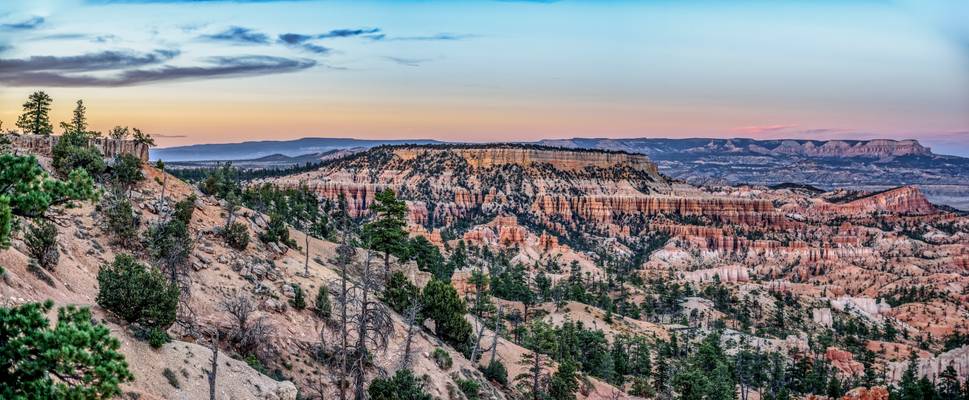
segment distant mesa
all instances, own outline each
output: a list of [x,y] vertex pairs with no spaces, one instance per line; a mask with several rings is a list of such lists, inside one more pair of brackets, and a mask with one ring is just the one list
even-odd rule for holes
[[287,156],[292,157],[301,156],[311,153],[323,153],[333,150],[356,148],[368,148],[383,145],[418,144],[433,144],[442,142],[434,140],[419,139],[407,140],[373,140],[346,138],[302,138],[302,139],[279,141],[252,141],[237,143],[213,144],[204,144],[152,149],[150,153],[150,160],[179,161],[235,160],[251,160],[269,156]]
[[935,156],[928,147],[924,147],[917,140],[899,140],[883,139],[861,140],[814,140],[792,139],[762,140],[743,138],[720,139],[708,138],[673,139],[649,138],[618,139],[600,138],[572,138],[574,139],[544,140],[540,144],[565,147],[593,148],[630,151],[655,156],[665,154],[681,153],[702,154],[724,153],[756,155],[779,156],[833,157],[837,158],[852,157],[882,158],[908,156]]

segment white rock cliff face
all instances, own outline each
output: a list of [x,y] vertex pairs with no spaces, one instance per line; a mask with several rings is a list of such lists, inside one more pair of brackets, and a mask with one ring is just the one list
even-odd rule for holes
[[748,269],[745,267],[737,265],[730,265],[721,267],[687,272],[683,274],[683,278],[690,281],[699,282],[711,282],[718,278],[722,282],[728,283],[745,282],[750,280]]
[[[963,346],[930,358],[922,358],[917,361],[917,369],[920,376],[924,376],[934,381],[949,365],[952,365],[960,377],[965,377],[969,376],[969,346]],[[887,375],[890,380],[898,380],[909,366],[907,361],[889,363],[887,370]]]

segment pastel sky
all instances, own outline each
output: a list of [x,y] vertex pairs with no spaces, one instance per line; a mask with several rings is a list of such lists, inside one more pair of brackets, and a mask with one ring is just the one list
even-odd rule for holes
[[76,99],[84,99],[94,129],[106,130],[115,125],[137,126],[157,136],[160,145],[308,137],[427,138],[461,141],[510,141],[573,137],[914,138],[942,153],[969,155],[969,3],[964,0],[666,1],[347,1],[36,0],[0,2],[0,120],[11,129],[29,92],[45,89],[54,99],[54,121],[67,120]]

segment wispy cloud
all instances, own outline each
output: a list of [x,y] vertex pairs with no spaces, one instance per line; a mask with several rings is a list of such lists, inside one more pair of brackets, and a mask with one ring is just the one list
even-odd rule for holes
[[170,60],[180,53],[176,50],[157,50],[150,53],[137,53],[126,51],[108,51],[72,56],[35,56],[19,59],[0,59],[0,73],[5,76],[29,73],[39,71],[60,71],[65,72],[111,70],[138,67],[160,63]]
[[330,48],[320,45],[310,43],[316,36],[291,33],[287,33],[279,35],[277,41],[284,45],[305,50],[317,54],[325,54],[331,52]]
[[[153,68],[136,68],[158,63],[166,56],[174,56],[175,52],[158,51],[148,55],[133,55],[129,53],[107,52],[71,57],[40,56],[26,59],[0,60],[0,82],[10,86],[110,87],[130,86],[155,82],[264,75],[290,72],[311,68],[317,64],[312,60],[254,55],[227,57],[213,57],[206,59],[208,65],[198,66],[178,66],[166,65]],[[95,75],[90,72],[100,71],[119,70],[119,72],[103,75]]]
[[795,127],[795,125],[784,125],[777,124],[773,125],[766,125],[750,126],[738,127],[731,129],[731,133],[732,132],[747,134],[760,134],[780,131],[786,129]]
[[160,134],[156,133],[151,135],[157,138],[184,138],[188,137],[187,135],[177,134]]
[[277,42],[292,47],[297,48],[319,54],[325,54],[331,51],[330,47],[309,43],[314,40],[321,40],[337,38],[343,38],[364,36],[367,37],[381,32],[379,28],[361,28],[359,29],[336,29],[325,33],[317,34],[286,33],[278,35]]
[[231,26],[225,30],[214,34],[202,35],[201,38],[206,40],[219,41],[241,44],[266,44],[270,43],[270,39],[268,35],[256,31],[251,29],[239,26]]
[[431,61],[431,59],[409,58],[396,57],[390,56],[386,56],[385,59],[393,62],[397,64],[412,67],[417,67],[426,62]]
[[295,33],[286,33],[278,35],[278,39],[281,43],[293,45],[303,43],[313,39],[312,35],[299,34]]
[[444,33],[438,33],[431,35],[403,36],[388,36],[384,34],[376,34],[368,36],[371,40],[386,41],[457,41],[476,37],[478,35],[468,34]]
[[35,16],[26,20],[6,23],[0,23],[0,29],[9,30],[28,30],[37,28],[45,22],[44,18],[39,16]]
[[327,33],[316,35],[316,39],[342,38],[376,34],[382,31],[378,28],[363,28],[361,29],[340,29],[332,30]]

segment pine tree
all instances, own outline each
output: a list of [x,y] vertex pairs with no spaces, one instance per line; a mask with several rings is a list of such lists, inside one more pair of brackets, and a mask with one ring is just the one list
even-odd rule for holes
[[960,396],[962,395],[958,374],[951,362],[939,376],[939,398],[942,400],[960,400]]
[[51,97],[42,91],[38,91],[31,94],[23,105],[24,112],[18,119],[16,125],[23,130],[24,134],[45,135],[49,135],[53,133],[53,128],[49,118],[50,106],[52,102]]
[[434,398],[423,390],[423,384],[409,369],[402,369],[397,371],[393,377],[389,378],[377,378],[372,381],[367,391],[370,400],[433,400]]
[[132,128],[133,133],[132,138],[135,144],[144,145],[148,147],[153,147],[157,145],[151,135],[144,132],[137,128]]
[[146,179],[141,169],[142,165],[141,159],[129,154],[121,154],[115,158],[113,166],[111,167],[112,183],[123,189],[130,197],[131,191],[137,183]]
[[449,283],[434,279],[425,286],[422,296],[423,315],[435,322],[435,334],[444,341],[460,351],[466,351],[472,335],[472,328],[465,318],[466,305],[457,292]]
[[391,254],[398,254],[407,249],[401,244],[406,243],[407,233],[404,229],[406,225],[405,219],[407,210],[406,203],[397,199],[394,193],[390,188],[376,194],[374,202],[371,206],[371,210],[376,214],[376,219],[364,226],[363,234],[365,242],[369,244],[371,249],[383,253],[385,279],[390,276],[390,262],[389,258]]
[[41,220],[30,226],[24,238],[25,243],[31,255],[41,267],[52,271],[57,264],[59,259],[59,253],[57,247],[57,230],[54,224],[45,220]]
[[325,320],[330,318],[332,314],[332,307],[329,296],[329,292],[326,286],[320,286],[314,301],[315,309],[315,315],[319,318]]
[[548,394],[548,387],[549,378],[546,370],[550,367],[549,355],[557,353],[559,344],[556,337],[554,329],[547,324],[539,321],[532,324],[531,328],[524,342],[525,346],[533,351],[522,355],[519,364],[528,369],[514,378],[519,388],[531,400],[545,399]]
[[400,271],[395,271],[388,282],[381,296],[383,302],[399,313],[403,314],[413,303],[419,300],[420,293],[420,289],[415,285]]
[[446,270],[444,260],[438,248],[434,245],[423,236],[415,236],[410,242],[409,256],[416,262],[419,270],[430,272],[440,280],[450,280],[450,271]]
[[560,364],[557,371],[553,374],[549,382],[548,394],[552,399],[561,400],[572,400],[576,399],[575,393],[578,391],[579,387],[577,372],[577,367],[575,363],[567,361]]
[[93,181],[87,173],[79,170],[71,172],[65,181],[49,178],[34,156],[17,156],[3,153],[0,157],[0,249],[8,247],[13,225],[13,216],[28,218],[37,218],[43,216],[50,207],[58,206],[77,200],[92,200],[97,197]]
[[293,283],[291,286],[294,292],[294,296],[291,301],[291,305],[297,310],[301,310],[305,309],[306,305],[305,295],[303,289],[299,284]]
[[115,126],[110,130],[108,135],[113,139],[120,140],[126,140],[129,135],[129,127]]
[[901,378],[894,388],[892,395],[893,399],[902,400],[922,400],[923,394],[918,383],[918,359],[914,349],[909,356],[907,367]]
[[88,126],[86,116],[86,108],[83,103],[83,100],[77,100],[76,107],[73,112],[71,122],[61,122],[60,127],[64,129],[65,133],[86,134]]
[[98,273],[99,291],[96,300],[97,304],[129,322],[138,323],[146,327],[165,330],[175,322],[180,291],[177,285],[168,281],[162,273],[154,268],[140,263],[129,254],[117,254],[113,263],[102,266]]
[[50,300],[42,304],[32,303],[12,308],[0,307],[0,399],[33,399],[64,398],[91,399],[110,398],[122,394],[119,384],[133,380],[123,356],[119,351],[120,344],[105,326],[92,323],[92,316],[89,310],[70,307],[58,309],[57,321],[53,329],[45,315],[54,306]]

